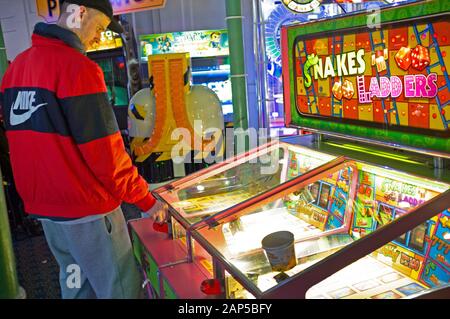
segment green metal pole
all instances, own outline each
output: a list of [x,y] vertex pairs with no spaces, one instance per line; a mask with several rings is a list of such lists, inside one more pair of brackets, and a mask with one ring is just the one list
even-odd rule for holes
[[[0,299],[11,298],[17,298],[19,295],[19,288],[17,276],[15,260],[13,251],[12,242],[5,199],[4,192],[2,175],[0,170]],[[7,67],[7,61],[6,52],[1,25],[0,26],[0,81]]]
[[19,295],[19,288],[17,276],[16,267],[9,224],[5,199],[3,185],[3,179],[0,171],[0,299],[8,298],[9,299],[17,298]]
[[[244,47],[242,27],[242,19],[241,0],[226,0],[226,17],[229,39],[230,62],[231,72],[232,93],[234,128],[235,130],[239,128],[246,130],[248,129],[247,100],[247,90],[244,57]],[[246,151],[248,148],[248,143],[246,143]]]
[[4,73],[5,73],[6,70],[8,65],[7,60],[6,51],[1,25],[0,23],[0,84]]

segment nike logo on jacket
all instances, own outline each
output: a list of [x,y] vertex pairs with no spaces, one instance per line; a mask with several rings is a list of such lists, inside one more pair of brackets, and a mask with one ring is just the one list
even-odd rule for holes
[[[48,103],[44,103],[34,106],[36,93],[35,91],[18,91],[17,97],[13,106],[10,112],[10,125],[13,126],[21,124],[30,119],[33,114],[42,106],[48,105]],[[26,112],[19,114],[14,113],[18,110],[25,110]]]

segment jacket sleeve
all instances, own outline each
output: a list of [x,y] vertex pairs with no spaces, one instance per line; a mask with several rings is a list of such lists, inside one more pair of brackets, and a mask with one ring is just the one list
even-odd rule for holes
[[128,154],[125,149],[112,107],[109,103],[106,88],[102,71],[97,65],[92,63],[78,68],[76,73],[66,82],[62,82],[57,94],[72,136],[89,168],[97,178],[113,197],[138,206],[143,211],[148,211],[156,201],[149,191],[147,182],[139,175],[136,167],[134,167]]
[[5,84],[8,80],[9,67],[8,67],[5,72],[3,76],[4,77],[0,77],[0,124],[3,120],[4,122],[4,114],[3,105],[4,101],[3,100],[4,98]]

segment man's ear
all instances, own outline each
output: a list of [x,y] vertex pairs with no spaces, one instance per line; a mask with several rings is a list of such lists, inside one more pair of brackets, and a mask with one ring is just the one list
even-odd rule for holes
[[80,12],[80,17],[81,21],[86,15],[87,17],[88,12],[87,8],[85,6],[81,5],[80,6],[79,8]]

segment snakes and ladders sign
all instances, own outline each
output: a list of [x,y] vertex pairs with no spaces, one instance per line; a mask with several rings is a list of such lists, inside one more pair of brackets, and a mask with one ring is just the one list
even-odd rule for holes
[[314,130],[351,139],[360,139],[388,145],[450,154],[449,126],[450,122],[450,78],[448,72],[450,61],[450,1],[429,0],[417,3],[410,3],[381,9],[379,13],[381,23],[376,29],[367,26],[367,12],[330,19],[281,27],[281,38],[285,118],[285,126]]
[[306,38],[300,37],[294,42],[295,80],[296,108],[301,115],[334,119],[344,123],[357,123],[381,128],[406,129],[424,134],[448,137],[450,118],[450,83],[448,71],[450,64],[450,23],[448,19],[428,22],[417,21],[409,25],[401,25],[364,32],[341,32],[330,36],[315,38]]

